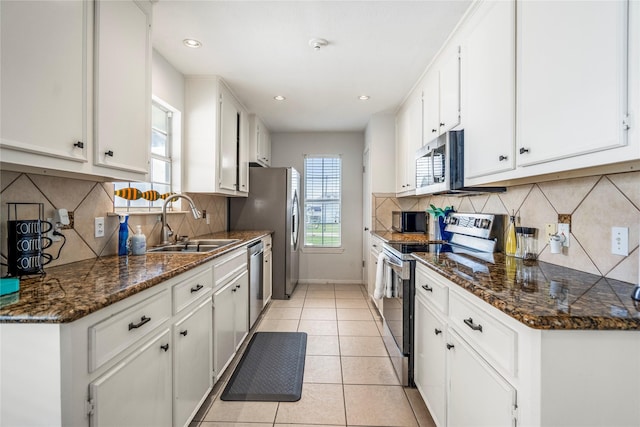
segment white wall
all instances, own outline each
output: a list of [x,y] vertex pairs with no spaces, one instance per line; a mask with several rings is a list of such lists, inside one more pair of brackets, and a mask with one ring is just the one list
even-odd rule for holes
[[302,250],[300,258],[300,283],[362,283],[362,228],[362,158],[364,146],[364,132],[310,132],[308,133],[275,133],[271,134],[272,150],[272,167],[293,166],[304,176],[304,155],[337,154],[342,155],[342,247],[341,254],[334,251],[321,253]]
[[184,76],[177,70],[159,53],[154,49],[152,55],[152,94],[158,97],[180,111],[184,112]]

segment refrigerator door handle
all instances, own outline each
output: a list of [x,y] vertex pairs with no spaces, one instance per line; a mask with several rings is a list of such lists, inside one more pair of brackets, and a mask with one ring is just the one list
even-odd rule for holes
[[294,190],[292,216],[292,230],[293,248],[296,252],[298,248],[299,232],[299,222],[300,210],[297,192],[298,191]]

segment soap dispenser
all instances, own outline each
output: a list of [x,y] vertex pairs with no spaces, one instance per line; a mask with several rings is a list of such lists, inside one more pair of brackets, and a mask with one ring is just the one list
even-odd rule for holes
[[146,252],[146,236],[142,232],[141,225],[137,225],[135,234],[131,237],[131,247],[132,255],[144,255]]

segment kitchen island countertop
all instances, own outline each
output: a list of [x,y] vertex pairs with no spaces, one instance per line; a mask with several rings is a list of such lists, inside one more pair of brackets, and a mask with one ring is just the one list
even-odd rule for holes
[[0,297],[0,323],[65,323],[74,321],[205,263],[223,254],[270,234],[270,231],[234,231],[214,233],[199,238],[240,239],[237,243],[210,252],[181,254],[154,253],[138,256],[115,256],[100,257],[46,269],[46,276],[21,277],[19,292]]

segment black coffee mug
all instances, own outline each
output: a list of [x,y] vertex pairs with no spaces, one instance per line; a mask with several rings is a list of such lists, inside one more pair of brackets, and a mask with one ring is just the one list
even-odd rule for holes
[[13,220],[7,222],[8,248],[8,273],[12,276],[17,276],[33,274],[39,274],[43,272],[43,266],[47,264],[51,261],[51,256],[42,252],[52,244],[51,238],[41,236],[48,232],[53,228],[52,224],[46,221],[36,220]]

